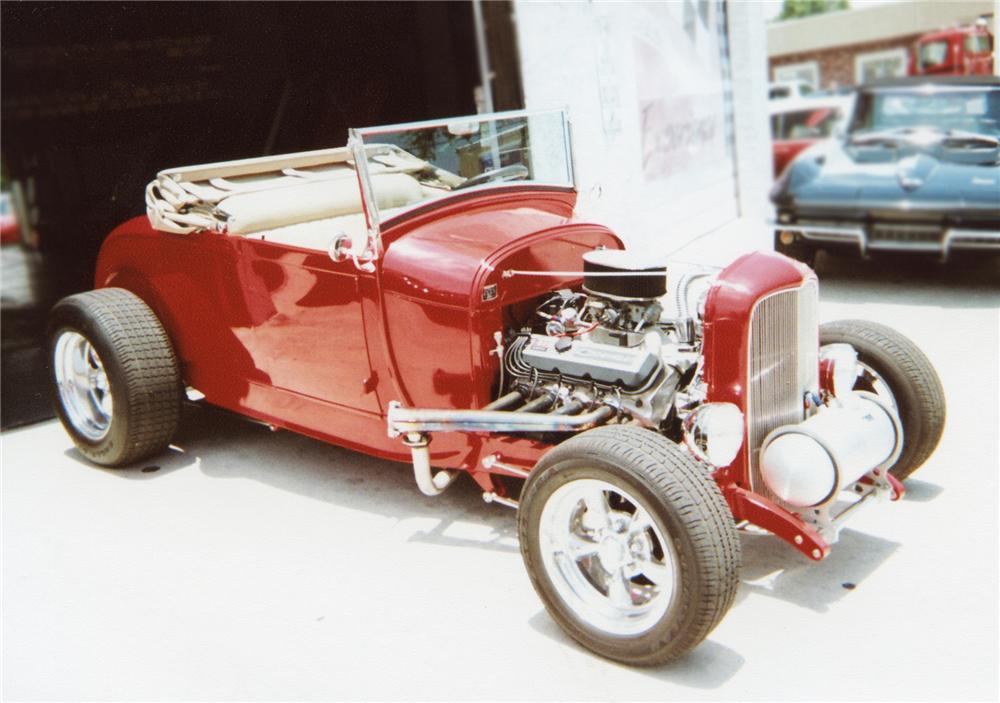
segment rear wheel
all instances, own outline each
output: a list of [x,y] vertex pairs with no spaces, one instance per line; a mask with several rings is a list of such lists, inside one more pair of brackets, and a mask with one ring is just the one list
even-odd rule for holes
[[705,468],[661,435],[637,427],[603,427],[575,436],[548,452],[534,469],[524,487],[518,519],[522,556],[533,584],[551,616],[573,639],[602,656],[634,665],[657,665],[676,659],[697,646],[719,622],[732,603],[738,584],[740,545],[730,512],[717,486]]
[[889,471],[900,481],[908,477],[924,463],[937,446],[943,433],[946,414],[945,396],[939,377],[927,357],[911,340],[888,326],[861,320],[843,320],[820,325],[820,344],[848,343],[857,351],[860,372],[853,389],[874,392],[881,400],[897,410],[903,429],[903,448],[897,461]]
[[180,417],[181,386],[177,362],[170,341],[152,310],[138,297],[123,289],[108,288],[63,298],[50,313],[48,340],[52,375],[52,392],[57,414],[79,450],[89,461],[106,466],[123,466],[165,449],[175,432]]

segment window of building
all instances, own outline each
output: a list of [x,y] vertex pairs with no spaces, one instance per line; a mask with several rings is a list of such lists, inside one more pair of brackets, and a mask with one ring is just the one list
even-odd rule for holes
[[817,61],[810,61],[806,62],[782,65],[774,68],[774,81],[782,83],[803,82],[809,85],[814,89],[818,88],[820,84],[820,69]]
[[900,48],[883,51],[860,54],[855,57],[855,84],[862,84],[876,79],[901,76],[906,75],[907,61],[907,52],[905,48]]

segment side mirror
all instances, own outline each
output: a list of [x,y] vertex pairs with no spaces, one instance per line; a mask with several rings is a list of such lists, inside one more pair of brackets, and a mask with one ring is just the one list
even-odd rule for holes
[[336,263],[341,263],[350,258],[350,251],[352,243],[350,237],[345,233],[341,232],[332,240],[327,250],[329,256],[332,261]]
[[358,270],[369,273],[375,271],[374,257],[370,255],[370,251],[366,247],[362,247],[360,253],[355,249],[353,239],[345,233],[339,232],[334,238],[328,247],[327,252],[331,260],[336,263],[341,263],[349,259],[353,260],[355,266]]

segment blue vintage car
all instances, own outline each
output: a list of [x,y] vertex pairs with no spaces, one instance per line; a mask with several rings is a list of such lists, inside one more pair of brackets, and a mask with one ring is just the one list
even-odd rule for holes
[[810,263],[819,249],[844,249],[864,255],[884,250],[931,253],[945,260],[955,250],[1000,250],[1000,78],[963,76],[897,79],[861,86],[845,135],[805,150],[781,176],[772,189],[771,198],[776,207],[775,247],[778,251]]

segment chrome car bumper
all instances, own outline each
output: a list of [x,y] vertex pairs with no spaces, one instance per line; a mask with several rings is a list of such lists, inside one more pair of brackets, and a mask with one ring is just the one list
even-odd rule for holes
[[775,232],[785,231],[794,233],[807,241],[822,244],[843,244],[856,246],[862,256],[877,250],[926,252],[940,254],[941,260],[946,261],[951,251],[960,249],[969,250],[1000,249],[1000,230],[974,229],[951,227],[940,227],[912,224],[875,224],[868,228],[858,225],[842,225],[834,223],[810,223],[788,224],[773,221],[768,223]]

